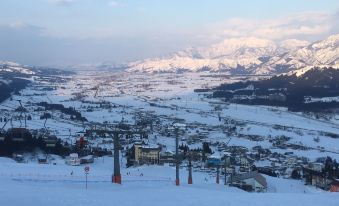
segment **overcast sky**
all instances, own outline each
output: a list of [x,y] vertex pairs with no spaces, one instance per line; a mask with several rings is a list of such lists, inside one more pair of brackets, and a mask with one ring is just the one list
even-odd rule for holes
[[191,0],[51,0],[0,0],[0,60],[17,62],[25,64],[36,65],[62,66],[103,62],[112,63],[118,63],[165,55],[189,47],[206,46],[228,38],[250,36],[271,39],[277,41],[293,38],[314,41],[339,32],[339,0]]

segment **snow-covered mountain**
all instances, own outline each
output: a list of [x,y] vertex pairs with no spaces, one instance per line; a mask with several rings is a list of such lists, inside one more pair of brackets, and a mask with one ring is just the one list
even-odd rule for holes
[[31,67],[25,66],[14,62],[0,61],[0,72],[13,73],[17,73],[31,75],[35,74]]
[[70,75],[74,74],[74,72],[61,69],[45,67],[24,65],[18,63],[6,61],[0,61],[0,77],[4,75],[8,76],[17,77],[29,77],[33,75]]
[[190,71],[198,71],[207,70],[215,72],[243,73],[254,74],[275,74],[282,73],[309,66],[326,66],[339,67],[339,35],[333,35],[322,41],[309,44],[309,42],[295,39],[290,39],[277,43],[269,40],[256,38],[247,38],[227,39],[220,43],[207,48],[190,48],[176,53],[164,58],[147,59],[130,63],[127,67],[130,72],[167,72]]
[[293,50],[282,55],[271,58],[267,63],[259,69],[265,70],[265,68],[275,68],[276,72],[279,73],[304,68],[317,66],[318,67],[330,67],[339,68],[339,35],[333,35],[324,40],[313,43],[309,45],[296,50]]
[[[279,54],[279,48],[273,41],[255,38],[240,38],[238,39],[228,39],[218,44],[213,45],[208,48],[198,48],[196,49],[192,48],[178,52],[166,58],[147,59],[142,61],[133,62],[128,65],[128,70],[131,71],[154,72],[174,72],[180,70],[199,71],[203,70],[218,71],[231,70],[239,67],[250,70],[262,64],[265,58],[265,57],[272,56]],[[263,59],[258,58],[263,56]]]

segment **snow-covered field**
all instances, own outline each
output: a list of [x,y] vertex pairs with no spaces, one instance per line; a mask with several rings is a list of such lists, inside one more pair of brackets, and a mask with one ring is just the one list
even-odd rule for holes
[[[265,138],[260,142],[243,139],[237,135],[232,135],[230,145],[238,145],[250,148],[259,144],[266,148],[270,148],[272,144],[268,142],[269,138],[283,135],[290,138],[289,142],[314,149],[314,154],[318,154],[317,149],[321,148],[327,153],[311,156],[329,156],[339,159],[338,139],[331,138],[328,134],[339,134],[339,124],[335,115],[328,119],[316,119],[300,113],[289,112],[284,108],[260,106],[251,106],[231,104],[226,104],[218,99],[205,98],[208,93],[194,93],[193,89],[210,88],[225,83],[237,81],[246,77],[236,77],[212,75],[201,73],[169,74],[140,74],[121,72],[110,72],[86,71],[70,77],[63,77],[65,81],[57,82],[36,79],[32,85],[21,92],[20,96],[15,95],[12,100],[8,100],[0,105],[0,109],[9,110],[2,113],[6,116],[12,116],[12,121],[5,126],[5,128],[25,126],[23,120],[20,121],[20,112],[11,112],[20,105],[17,100],[21,100],[24,106],[32,116],[32,120],[27,122],[27,127],[35,129],[46,128],[59,137],[71,143],[82,132],[95,124],[124,122],[134,124],[138,115],[152,115],[153,121],[161,121],[158,130],[173,123],[179,119],[193,128],[188,131],[188,135],[195,135],[197,130],[205,131],[206,137],[208,142],[228,141],[229,137],[225,137],[225,127],[229,126],[229,121],[236,121],[236,125],[243,124],[236,132],[243,135],[259,135]],[[52,119],[45,120],[40,118],[44,111],[36,111],[35,103],[44,102],[62,104],[66,107],[73,107],[89,120],[86,122],[73,122],[68,116],[56,111],[52,111]],[[158,137],[154,143],[172,144],[173,140],[154,131],[151,136]],[[315,142],[314,137],[319,137],[320,141]],[[213,127],[212,131],[206,131],[209,127]]]

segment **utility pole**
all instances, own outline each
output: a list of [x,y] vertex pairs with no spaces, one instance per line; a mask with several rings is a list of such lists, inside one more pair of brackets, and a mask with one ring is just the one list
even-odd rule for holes
[[193,184],[192,175],[192,165],[191,158],[191,154],[189,151],[189,162],[188,167],[189,171],[188,178],[188,184]]
[[227,172],[226,174],[227,168],[227,164],[226,157],[225,155],[224,164],[224,185],[227,185]]
[[220,177],[220,165],[218,165],[217,168],[216,183],[219,184],[220,179],[219,175]]
[[121,175],[120,171],[119,154],[119,134],[118,132],[114,132],[113,135],[114,135],[113,139],[114,137],[114,173],[112,177],[112,182],[114,183],[121,184]]
[[176,126],[175,130],[175,134],[176,138],[175,138],[176,156],[176,185],[178,186],[180,185],[179,172],[179,153],[178,149],[179,141],[179,136],[178,131],[179,133],[178,129],[179,130]]

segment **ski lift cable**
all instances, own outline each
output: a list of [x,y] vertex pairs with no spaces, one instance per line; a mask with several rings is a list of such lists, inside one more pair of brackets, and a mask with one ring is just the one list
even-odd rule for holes
[[[30,111],[29,113],[33,115],[34,116],[39,116],[39,117],[42,115],[36,112]],[[16,110],[15,109],[17,108],[6,105],[0,105],[1,106],[7,107],[8,108]],[[80,125],[80,124],[71,123],[76,126],[83,126],[83,124]]]
[[[66,128],[59,125],[51,124],[49,122],[49,125],[51,125],[55,127],[57,127],[61,129],[66,129]],[[15,109],[16,108],[5,105],[0,105],[11,109]],[[30,120],[30,122],[35,122],[39,124],[43,124],[42,123],[35,120]],[[40,116],[40,115],[32,113],[31,111],[30,113],[35,116]],[[46,121],[45,122],[42,126],[45,127]],[[8,119],[8,121],[12,119],[13,115],[13,113],[11,119]],[[68,129],[67,130],[68,132]]]

